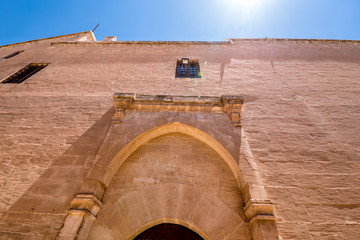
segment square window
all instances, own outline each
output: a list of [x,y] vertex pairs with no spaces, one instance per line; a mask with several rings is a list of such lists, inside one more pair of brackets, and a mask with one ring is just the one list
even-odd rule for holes
[[200,66],[197,60],[191,60],[188,58],[182,58],[181,60],[177,60],[176,70],[175,77],[182,78],[201,78]]

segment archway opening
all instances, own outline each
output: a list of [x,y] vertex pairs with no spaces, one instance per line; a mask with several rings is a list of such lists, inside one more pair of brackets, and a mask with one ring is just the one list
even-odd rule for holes
[[136,237],[133,239],[136,240],[181,240],[185,239],[190,240],[204,240],[202,237],[195,232],[183,226],[176,224],[167,223],[163,223],[150,228],[141,233]]

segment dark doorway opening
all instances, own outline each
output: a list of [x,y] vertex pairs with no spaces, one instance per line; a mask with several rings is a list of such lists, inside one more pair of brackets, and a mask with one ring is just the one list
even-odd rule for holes
[[137,236],[134,240],[185,240],[183,239],[190,240],[204,240],[203,238],[193,231],[187,228],[180,225],[175,224],[163,223],[165,224],[160,224],[148,229]]

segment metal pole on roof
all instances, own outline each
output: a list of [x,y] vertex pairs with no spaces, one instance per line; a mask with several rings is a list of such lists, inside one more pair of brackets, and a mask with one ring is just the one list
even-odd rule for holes
[[92,31],[93,33],[99,25],[98,23],[96,26]]

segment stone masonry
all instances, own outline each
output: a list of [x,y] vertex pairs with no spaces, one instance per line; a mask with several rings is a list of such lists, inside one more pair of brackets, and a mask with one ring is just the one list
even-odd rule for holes
[[[0,82],[31,63],[48,63],[49,65],[20,84],[0,83],[0,239],[132,239],[143,231],[160,223],[171,223],[185,226],[206,239],[275,239],[328,240],[332,239],[357,240],[360,236],[360,41],[334,40],[246,39],[230,39],[218,42],[145,42],[97,41],[91,31],[0,46]],[[185,57],[200,62],[201,78],[175,78],[176,61]],[[18,51],[23,51],[12,58],[2,58]]]

